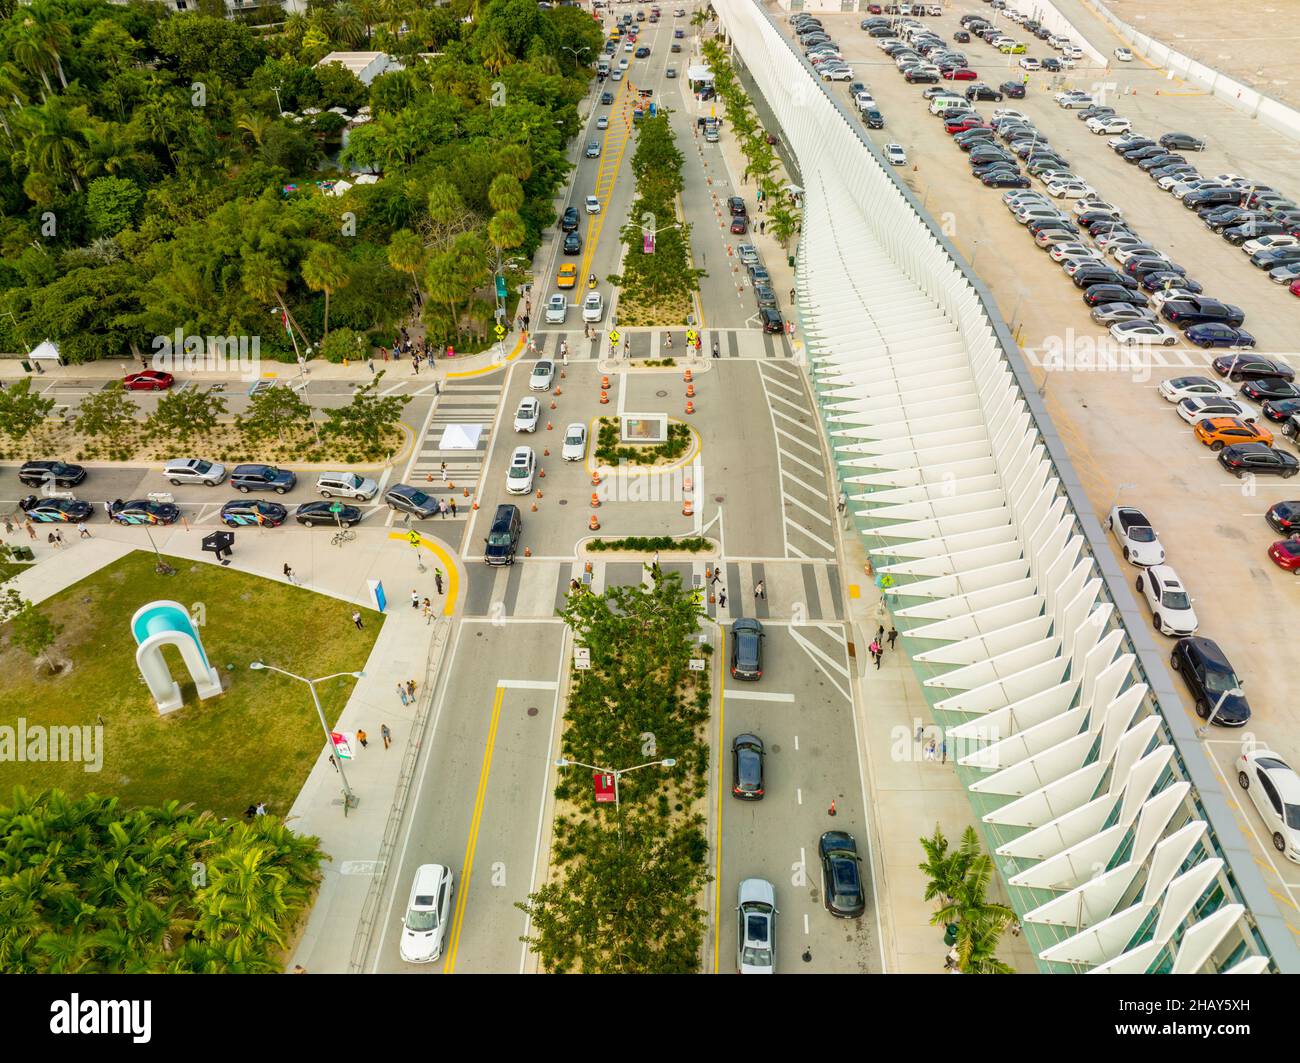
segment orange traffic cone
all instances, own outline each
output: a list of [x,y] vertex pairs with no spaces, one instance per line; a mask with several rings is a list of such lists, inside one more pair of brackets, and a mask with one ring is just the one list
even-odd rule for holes
[[609,400],[608,396],[608,392],[605,390],[601,390],[599,400],[601,404],[608,404]]
[[686,389],[686,394],[688,397],[692,397],[695,395],[695,391],[693,383],[688,383]]
[[828,815],[833,817],[837,815],[836,806],[835,800],[833,799],[828,810]]
[[600,529],[600,525],[597,517],[594,513],[590,515],[589,526],[589,530],[595,531]]
[[538,474],[539,478],[545,478],[545,472],[544,468],[538,469]]
[[694,405],[692,401],[688,400],[686,403],[685,412],[688,416],[695,412]]
[[590,497],[590,504],[591,508],[600,508],[601,503],[597,493],[593,492]]
[[592,486],[598,486],[602,483],[599,473],[594,471],[592,475],[591,482]]
[[524,554],[525,557],[531,557],[531,547],[525,547]]
[[687,498],[683,503],[682,515],[688,517],[693,516],[693,501]]
[[693,373],[691,369],[687,368],[684,372],[683,380],[689,384],[693,379]]
[[608,375],[602,376],[600,388],[603,390],[607,390],[610,386],[610,381]]

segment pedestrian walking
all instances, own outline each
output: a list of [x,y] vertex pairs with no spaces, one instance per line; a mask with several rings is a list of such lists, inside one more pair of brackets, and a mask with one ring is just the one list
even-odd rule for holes
[[719,607],[726,607],[726,592],[724,588],[718,592],[718,603]]
[[898,632],[892,624],[888,633],[888,646],[891,651],[894,648],[895,642],[898,636]]
[[420,366],[420,360],[418,354],[413,357],[412,362],[413,367],[415,376],[419,374]]
[[404,683],[398,682],[397,687],[401,703],[405,706],[409,704],[409,699],[406,688]]
[[924,726],[918,722],[915,735],[915,740],[917,744],[922,744],[924,737]]
[[444,594],[444,587],[443,583],[444,577],[441,569],[435,569],[434,579],[436,591],[440,596]]
[[423,615],[427,625],[431,623],[432,615],[431,607],[427,599],[426,599],[423,605]]
[[30,539],[35,541],[37,537],[33,522],[29,518],[25,522],[25,527]]
[[440,396],[441,392],[440,382],[435,379],[434,389],[435,387],[435,396]]
[[754,586],[754,595],[757,602],[759,600],[766,601],[765,585],[765,581],[761,580]]
[[885,638],[885,629],[883,623],[878,625],[878,629],[874,640],[877,645]]
[[84,522],[80,522],[77,526],[79,537],[83,539],[90,538],[91,534],[87,526]]
[[931,761],[936,760],[936,744],[935,739],[931,737],[926,747],[925,755],[925,759]]
[[941,762],[946,764],[947,754],[946,737],[944,737],[941,742]]
[[55,549],[59,549],[59,544],[53,531],[48,534],[47,540],[48,544]]
[[523,326],[525,331],[528,331],[530,326],[530,314],[526,312],[523,317]]
[[336,771],[340,770],[338,768],[337,762],[332,752],[329,756],[329,761]]
[[796,294],[796,290],[792,287],[789,294],[790,299],[791,303],[795,301]]
[[358,611],[354,611],[351,618],[356,628],[359,630],[363,630],[363,623],[361,615]]
[[760,235],[765,234],[765,219],[760,219],[759,227]]
[[415,589],[412,589],[411,594],[411,604],[412,608],[419,608],[420,604],[420,597],[418,593]]
[[413,701],[416,693],[416,683],[414,679],[410,679],[407,684],[408,694]]
[[445,484],[447,481],[447,466],[445,460],[440,463],[440,475]]
[[385,346],[381,345],[380,348],[380,352],[381,356],[385,362],[389,362],[389,354],[388,350]]
[[55,534],[57,546],[61,548],[64,544],[63,534],[61,529],[56,529],[54,534]]
[[265,802],[258,802],[255,808],[255,816],[265,816],[267,813]]
[[668,349],[672,349],[673,344],[672,337],[672,333],[668,332],[666,335],[666,344]]
[[372,376],[375,374],[375,370],[372,357],[368,356],[366,360],[366,364],[368,369]]
[[715,338],[712,343],[712,358],[717,359],[720,357],[719,350],[719,345],[717,339]]
[[873,640],[869,647],[869,651],[875,663],[877,670],[880,666],[880,662],[881,648],[879,642],[875,640]]
[[291,584],[296,583],[294,573],[290,565],[286,562],[283,566],[283,574],[287,582]]
[[440,499],[438,505],[438,511],[441,518],[444,519],[448,516],[448,507],[446,499]]
[[363,729],[358,729],[356,733],[358,741],[363,748],[368,747],[368,737]]
[[716,586],[721,580],[720,566],[715,566],[709,583]]
[[451,516],[454,520],[457,516],[457,503],[455,499],[451,498],[448,503],[450,508]]
[[385,750],[389,748],[391,744],[391,732],[387,724],[381,724],[381,737],[383,741]]

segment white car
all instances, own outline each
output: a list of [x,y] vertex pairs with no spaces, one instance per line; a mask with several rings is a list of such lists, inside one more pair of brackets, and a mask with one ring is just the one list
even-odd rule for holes
[[1093,105],[1095,101],[1091,96],[1085,93],[1068,93],[1058,95],[1057,100],[1058,106],[1064,109],[1082,109]]
[[426,864],[417,868],[403,925],[400,943],[400,956],[406,963],[429,963],[437,961],[442,955],[454,886],[451,870],[439,864]]
[[877,106],[876,101],[869,93],[864,91],[857,94],[854,99],[855,106],[861,111],[869,110]]
[[1160,394],[1169,402],[1177,403],[1186,398],[1232,398],[1235,394],[1233,387],[1225,381],[1205,376],[1182,376],[1163,380],[1158,387]]
[[1114,55],[1115,59],[1121,62],[1131,62],[1133,58],[1131,51],[1126,48],[1119,47],[1114,50]]
[[1277,234],[1264,236],[1244,242],[1241,247],[1242,251],[1248,254],[1253,254],[1259,251],[1300,245],[1300,238],[1287,234]]
[[1041,69],[1041,62],[1036,58],[1029,56],[1021,56],[1018,61],[1018,65],[1023,69],[1029,71],[1037,71]]
[[1093,193],[1094,189],[1082,181],[1072,180],[1054,180],[1047,185],[1050,194],[1058,198],[1065,198],[1076,199]]
[[1099,252],[1085,244],[1078,242],[1077,238],[1073,241],[1051,245],[1047,248],[1049,256],[1058,263],[1063,262],[1069,259],[1086,258],[1097,260],[1103,258]]
[[545,319],[548,324],[562,324],[566,319],[568,306],[566,296],[557,292],[548,299],[545,310]]
[[1157,311],[1161,310],[1166,302],[1187,300],[1194,297],[1194,293],[1184,289],[1174,287],[1166,290],[1162,289],[1151,293],[1148,297],[1150,306]]
[[537,428],[541,411],[538,399],[531,397],[524,397],[519,403],[513,422],[514,432],[535,432]]
[[586,455],[587,439],[588,435],[586,425],[581,423],[573,423],[566,428],[562,447],[562,459],[566,461],[582,461]]
[[1133,257],[1156,257],[1162,254],[1149,244],[1139,240],[1135,241],[1120,241],[1110,246],[1106,249],[1120,264],[1124,264]]
[[1012,109],[1004,109],[1001,108],[992,110],[992,118],[996,120],[1005,118],[1010,119],[1027,121],[1028,117],[1022,112]]
[[544,392],[550,390],[554,379],[555,363],[550,360],[539,360],[531,371],[528,383],[530,390]]
[[599,199],[594,195],[589,195],[585,197],[584,205],[587,214],[597,214],[601,212],[601,205]]
[[1098,260],[1090,255],[1076,255],[1065,258],[1061,263],[1062,271],[1072,278],[1079,269],[1096,265]]
[[602,320],[604,311],[603,299],[599,291],[591,291],[585,297],[582,306],[582,317],[584,322],[591,323],[597,323]]
[[884,149],[886,157],[890,163],[896,166],[906,165],[907,159],[905,151],[901,145],[894,143],[885,145]]
[[777,910],[774,887],[767,881],[755,878],[743,880],[738,888],[737,921],[737,971],[741,974],[775,974],[775,942],[774,923]]
[[1072,210],[1077,216],[1090,211],[1106,212],[1118,219],[1123,219],[1123,212],[1108,202],[1092,197],[1085,197],[1075,202]]
[[1192,636],[1200,625],[1192,608],[1193,601],[1171,566],[1160,564],[1146,569],[1136,580],[1135,586],[1152,611],[1153,625],[1163,634],[1178,638]]
[[1164,174],[1156,180],[1157,187],[1161,190],[1169,192],[1176,186],[1189,179],[1188,172],[1176,172]]
[[631,41],[627,41],[624,46],[624,51],[630,53],[634,51],[634,45]]
[[1190,396],[1179,400],[1176,407],[1179,416],[1193,426],[1202,420],[1223,417],[1236,418],[1248,422],[1253,422],[1256,416],[1253,410],[1235,398],[1208,395],[1194,397]]
[[599,130],[606,130],[609,124],[607,116],[603,115],[597,118],[596,127]]
[[1266,748],[1257,747],[1242,754],[1237,761],[1239,786],[1246,790],[1270,833],[1274,848],[1292,862],[1300,863],[1300,776],[1276,753]]
[[209,487],[218,485],[226,478],[227,470],[223,464],[202,459],[172,459],[165,464],[163,475],[175,486],[184,483],[198,483]]
[[1120,547],[1125,561],[1140,567],[1146,567],[1163,564],[1165,552],[1151,523],[1139,509],[1115,505],[1106,522],[1106,529],[1112,533]]
[[1119,343],[1129,345],[1151,345],[1172,346],[1179,342],[1180,334],[1162,322],[1154,321],[1128,321],[1112,324],[1109,329],[1111,336]]
[[513,451],[507,473],[506,491],[510,494],[528,494],[532,491],[536,467],[536,457],[532,447],[520,446]]
[[1086,124],[1096,135],[1108,135],[1129,130],[1131,126],[1130,120],[1122,117],[1109,116],[1107,117],[1090,119]]

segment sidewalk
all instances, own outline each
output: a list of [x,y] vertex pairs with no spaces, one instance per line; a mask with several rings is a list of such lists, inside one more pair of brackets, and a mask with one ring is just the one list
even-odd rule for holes
[[[411,589],[438,602],[433,577],[435,565],[448,573],[448,593],[463,585],[450,569],[454,548],[431,540],[435,553],[424,552],[427,573],[417,572],[412,548],[385,526],[359,530],[357,540],[340,548],[332,546],[327,535],[287,527],[266,532],[238,529],[230,567],[283,582],[282,565],[289,560],[304,588],[369,607],[368,579],[381,579],[388,597],[386,616],[368,661],[354,663],[367,674],[358,681],[336,724],[338,731],[367,731],[369,748],[356,748],[344,771],[361,804],[344,815],[339,778],[322,743],[320,756],[289,811],[277,810],[296,833],[318,837],[326,857],[320,891],[288,966],[298,963],[314,973],[347,972],[361,934],[366,901],[377,874],[382,874],[383,847],[396,796],[404,793],[412,762],[422,743],[422,724],[437,679],[448,623],[444,617],[427,624],[420,610],[408,606]],[[38,561],[12,583],[27,598],[38,603],[135,549],[148,549],[147,540],[135,529],[97,526],[91,540],[72,539],[58,550],[19,531],[7,541],[32,546]],[[201,550],[202,530],[152,529],[159,551],[165,555],[217,564]],[[403,707],[396,685],[411,679],[417,681],[417,703]],[[380,730],[386,723],[392,732],[392,748],[385,751]]]
[[[850,590],[848,608],[857,655],[856,693],[863,735],[873,822],[873,857],[887,973],[941,974],[946,950],[942,929],[928,923],[935,904],[924,900],[927,879],[917,867],[926,858],[918,839],[931,835],[937,822],[954,848],[967,826],[980,827],[950,761],[924,760],[923,743],[915,740],[918,726],[924,728],[925,740],[940,736],[900,639],[893,650],[886,648],[880,669],[875,668],[867,649],[881,623],[890,628],[888,612],[879,612],[880,593],[864,573],[867,557],[861,539],[850,531],[843,533],[843,558]],[[1037,969],[1025,938],[1005,933],[997,955],[1021,973],[1034,973]],[[1000,877],[992,877],[989,899],[1009,903]],[[860,596],[853,598],[855,584]]]

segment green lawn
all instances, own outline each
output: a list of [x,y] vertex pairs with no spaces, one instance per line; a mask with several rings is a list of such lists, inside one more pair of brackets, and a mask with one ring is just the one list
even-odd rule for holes
[[[149,551],[131,554],[42,603],[42,610],[65,626],[51,655],[71,661],[71,670],[56,678],[38,676],[31,657],[0,638],[0,724],[15,726],[20,715],[30,724],[92,726],[102,716],[104,760],[101,773],[84,772],[81,764],[6,762],[1,768],[7,798],[10,786],[57,787],[76,796],[91,792],[118,796],[129,805],[158,805],[172,798],[226,815],[239,814],[251,803],[266,801],[270,812],[285,815],[324,742],[307,686],[272,673],[249,671],[247,664],[257,658],[307,677],[364,669],[383,617],[364,608],[365,628],[359,632],[351,622],[352,605],[301,588],[204,563],[169,557],[178,574],[159,577]],[[164,651],[187,700],[183,708],[161,717],[137,668],[129,620],[139,607],[158,598],[179,601],[204,621],[200,631],[209,660],[222,674],[226,693],[200,703],[175,650]],[[327,721],[335,723],[356,681],[346,677],[318,687]]]

